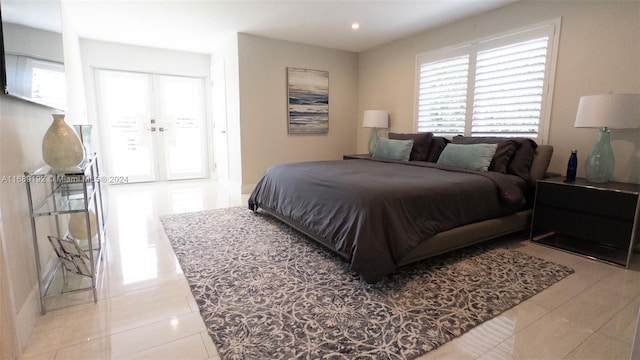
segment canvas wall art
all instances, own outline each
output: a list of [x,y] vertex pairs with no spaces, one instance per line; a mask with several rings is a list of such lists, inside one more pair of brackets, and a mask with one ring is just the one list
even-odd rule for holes
[[329,127],[329,71],[314,70],[295,68],[287,68],[288,90],[288,134],[327,134]]

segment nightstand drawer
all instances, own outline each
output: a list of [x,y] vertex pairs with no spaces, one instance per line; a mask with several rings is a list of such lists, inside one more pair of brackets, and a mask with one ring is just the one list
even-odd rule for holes
[[536,200],[537,204],[588,213],[595,215],[621,219],[627,221],[634,219],[635,211],[637,204],[637,195],[622,192],[597,190],[586,187],[571,186],[559,184],[540,182],[538,185]]
[[595,242],[604,245],[622,249],[629,249],[634,223],[613,218],[608,218],[581,212],[574,212],[563,209],[537,204],[535,209],[534,216],[535,220],[532,231],[537,235],[551,230],[560,234],[568,234],[589,241]]

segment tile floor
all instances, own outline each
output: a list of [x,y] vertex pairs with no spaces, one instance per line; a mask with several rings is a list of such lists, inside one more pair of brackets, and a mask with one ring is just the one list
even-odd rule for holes
[[[23,359],[220,359],[206,330],[186,281],[158,219],[159,215],[233,206],[245,206],[247,196],[229,194],[213,181],[185,181],[148,184],[134,184],[111,186],[108,190],[108,244],[97,304],[87,303],[50,311],[40,318],[23,354]],[[425,355],[421,359],[629,359],[640,305],[640,272],[622,269],[524,241],[509,245],[530,254],[573,267],[576,273],[498,317],[478,326],[464,335]]]

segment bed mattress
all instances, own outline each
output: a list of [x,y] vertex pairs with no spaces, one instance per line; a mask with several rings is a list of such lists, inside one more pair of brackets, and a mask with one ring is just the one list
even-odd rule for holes
[[493,172],[478,172],[443,166],[428,162],[405,162],[371,159],[307,162],[276,165],[266,171],[249,198],[249,207],[253,210],[261,208],[309,234],[347,259],[351,269],[359,274],[368,282],[375,282],[395,270],[401,260],[416,247],[436,234],[460,226],[517,212],[526,208],[529,184],[518,176]]

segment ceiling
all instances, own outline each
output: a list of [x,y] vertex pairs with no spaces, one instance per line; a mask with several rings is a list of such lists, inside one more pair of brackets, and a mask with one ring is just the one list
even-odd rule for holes
[[[457,20],[503,6],[519,0],[422,0],[350,1],[342,0],[320,1],[275,1],[155,0],[62,0],[64,9],[73,21],[73,25],[80,37],[122,43],[203,53],[211,53],[226,39],[234,33],[239,32],[355,52],[359,52]],[[26,13],[33,14],[28,21],[48,25],[55,16],[52,7],[56,0],[1,0],[3,17],[27,17]],[[350,27],[355,21],[361,25],[357,31]]]

